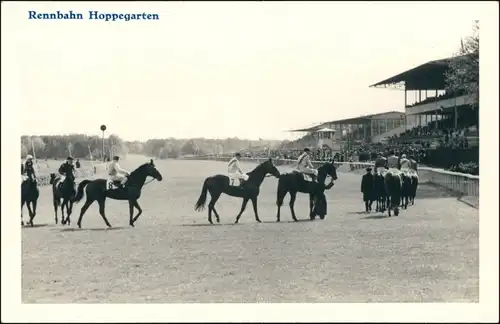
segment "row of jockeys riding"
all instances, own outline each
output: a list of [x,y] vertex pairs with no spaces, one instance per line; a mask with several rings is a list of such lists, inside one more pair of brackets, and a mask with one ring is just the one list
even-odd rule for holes
[[417,172],[417,163],[413,157],[407,158],[405,154],[398,156],[395,155],[394,151],[390,151],[387,157],[379,153],[374,167],[375,169],[373,175],[371,166],[366,169],[367,173],[363,177],[361,183],[361,191],[363,194],[363,200],[365,204],[365,212],[371,212],[373,202],[376,202],[376,212],[383,212],[387,209],[390,217],[392,208],[396,216],[398,215],[400,206],[406,209],[409,203],[414,204],[419,180]]
[[[236,219],[237,224],[249,200],[252,202],[256,220],[260,222],[257,209],[257,201],[260,186],[266,177],[270,175],[278,178],[277,199],[277,221],[280,221],[280,211],[285,195],[290,194],[290,208],[293,220],[297,221],[294,210],[295,197],[298,192],[309,194],[310,200],[310,220],[318,216],[322,219],[326,216],[327,206],[324,191],[330,189],[338,178],[334,161],[326,162],[317,169],[311,163],[310,150],[306,148],[297,160],[295,171],[280,174],[271,158],[261,163],[253,170],[246,173],[242,171],[239,164],[241,155],[237,153],[228,163],[228,174],[219,174],[206,178],[203,184],[201,195],[195,205],[195,210],[201,210],[205,205],[208,192],[212,198],[208,206],[208,220],[212,224],[212,212],[219,223],[219,216],[214,206],[222,193],[243,199],[242,207]],[[50,183],[52,185],[55,222],[58,223],[58,208],[61,208],[62,224],[70,224],[70,220],[73,204],[79,202],[86,193],[86,201],[81,210],[77,226],[81,227],[82,217],[92,203],[97,200],[99,207],[99,212],[108,227],[111,226],[106,218],[104,208],[106,198],[129,201],[130,217],[129,223],[132,227],[142,211],[138,203],[142,188],[146,183],[146,178],[150,177],[161,182],[162,176],[151,160],[130,173],[121,168],[118,163],[119,157],[115,156],[108,168],[109,179],[82,180],[76,188],[75,181],[75,170],[72,157],[68,157],[58,170],[59,175],[51,174]],[[376,173],[384,179],[385,199],[380,200],[383,212],[385,200],[390,214],[392,208],[398,216],[401,193],[406,179],[416,178],[416,166],[412,171],[410,162],[403,155],[401,159],[392,153],[386,158],[380,156],[376,163]],[[36,203],[39,195],[32,155],[28,155],[22,167],[23,180],[21,186],[22,208],[26,202],[30,215],[29,225],[33,225],[33,219],[36,214]],[[330,183],[324,184],[327,177],[331,179]],[[139,212],[133,217],[134,208]],[[234,186],[235,179],[240,181]],[[63,212],[66,207],[66,218]]]

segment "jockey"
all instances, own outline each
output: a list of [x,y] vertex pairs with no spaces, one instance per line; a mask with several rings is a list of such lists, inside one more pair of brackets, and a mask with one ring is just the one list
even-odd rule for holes
[[113,182],[118,181],[120,182],[123,187],[127,181],[127,177],[131,174],[129,172],[121,168],[119,164],[118,165],[119,157],[114,155],[113,159],[108,168],[108,173],[110,177],[110,178]]
[[316,181],[316,178],[318,174],[318,172],[314,167],[311,162],[309,152],[310,154],[310,150],[309,148],[305,148],[303,153],[298,157],[297,164],[297,169],[302,173],[310,175],[313,181]]
[[70,177],[73,181],[75,178],[75,171],[73,163],[73,158],[70,156],[68,156],[65,162],[59,167],[58,172],[61,176],[60,180],[61,184],[64,181],[65,177]]
[[410,156],[410,169],[416,173],[417,172],[418,164],[413,156]]
[[392,173],[394,175],[400,176],[399,165],[399,160],[398,156],[395,155],[393,150],[392,149],[389,153],[389,155],[387,158],[387,164],[388,172]]
[[399,164],[400,164],[400,170],[405,173],[408,173],[410,170],[410,160],[407,159],[406,154],[402,154],[401,157]]
[[[378,174],[383,175],[384,172],[385,174],[385,170],[387,166],[387,159],[382,155],[384,154],[380,152],[379,154],[378,152],[378,156],[375,162],[375,174],[380,173]],[[381,168],[379,171],[378,168]]]
[[33,156],[29,154],[27,154],[25,162],[23,167],[22,165],[22,175],[26,175],[28,179],[31,179],[32,181],[36,181],[36,176],[34,168],[33,160]]
[[248,180],[249,176],[241,170],[239,162],[241,157],[241,153],[236,153],[234,157],[229,161],[228,166],[228,173],[230,174],[230,178],[234,179],[238,179],[240,183],[240,186],[244,184],[244,182]]

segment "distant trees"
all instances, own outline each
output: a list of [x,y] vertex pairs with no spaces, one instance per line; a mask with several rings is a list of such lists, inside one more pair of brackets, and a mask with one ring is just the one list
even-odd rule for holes
[[449,69],[445,76],[446,80],[447,91],[454,92],[463,92],[472,95],[475,99],[475,105],[477,105],[479,101],[479,21],[475,21],[473,26],[472,35],[468,36],[462,43],[460,49],[456,55],[457,57],[450,62]]
[[[118,155],[122,156],[128,153],[137,154],[142,154],[153,157],[162,159],[171,158],[177,158],[183,155],[193,155],[220,154],[244,150],[250,147],[256,147],[261,146],[263,141],[250,141],[236,138],[218,139],[207,139],[203,138],[187,139],[177,139],[173,138],[163,139],[152,139],[145,142],[135,141],[130,142],[125,141],[114,133],[104,140],[104,156]],[[74,158],[87,159],[91,156],[95,159],[102,159],[102,139],[98,136],[90,136],[79,134],[72,134],[70,135],[38,136],[21,136],[21,153],[23,158],[28,154],[33,154],[34,148],[36,158],[51,158],[62,159],[71,154]],[[282,141],[265,141],[267,145],[277,146]]]

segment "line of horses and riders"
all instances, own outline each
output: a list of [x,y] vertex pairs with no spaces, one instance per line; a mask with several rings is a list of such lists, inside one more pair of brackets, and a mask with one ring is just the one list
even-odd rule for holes
[[[333,160],[326,162],[317,169],[311,163],[310,150],[306,148],[297,160],[296,169],[287,173],[280,173],[270,158],[261,163],[248,173],[242,171],[239,163],[242,156],[238,153],[228,162],[228,173],[209,176],[203,182],[201,193],[194,207],[196,211],[203,211],[210,193],[210,201],[208,205],[208,221],[213,224],[212,213],[220,223],[220,217],[215,207],[216,203],[222,194],[243,199],[241,207],[234,223],[238,223],[249,201],[251,201],[256,221],[261,222],[258,213],[258,198],[261,185],[266,177],[273,176],[278,179],[276,203],[277,207],[276,222],[281,221],[280,213],[286,194],[290,195],[289,205],[293,221],[298,221],[294,209],[297,192],[309,194],[309,219],[313,220],[318,216],[323,220],[327,214],[327,202],[325,191],[331,189],[337,179],[337,165]],[[86,196],[85,202],[81,209],[77,225],[81,229],[83,216],[96,200],[99,206],[99,212],[107,227],[112,227],[105,215],[106,198],[129,201],[129,224],[132,228],[142,213],[138,200],[141,196],[142,188],[153,180],[162,181],[163,177],[154,164],[153,159],[141,165],[130,173],[119,166],[119,156],[114,156],[108,167],[108,179],[83,180],[77,186],[75,180],[75,169],[71,155],[58,169],[58,174],[50,173],[50,183],[52,188],[55,223],[58,224],[58,210],[61,209],[61,224],[70,225],[73,205],[79,202]],[[377,201],[377,211],[385,212],[387,209],[390,217],[392,209],[398,215],[402,196],[408,198],[413,204],[414,195],[408,194],[407,186],[419,182],[415,172],[399,171],[404,167],[407,160],[403,155],[400,159],[392,153],[386,158],[380,155],[375,164],[375,168],[381,170],[371,177],[371,190],[366,190],[370,176],[363,176],[362,189],[368,202],[365,209],[370,210],[372,201]],[[26,203],[30,218],[27,224],[33,226],[39,193],[32,156],[28,155],[22,167],[21,204],[21,224],[24,225],[22,209]],[[329,176],[330,182],[324,184]],[[152,178],[146,183],[148,177]],[[137,214],[133,216],[136,208]]]

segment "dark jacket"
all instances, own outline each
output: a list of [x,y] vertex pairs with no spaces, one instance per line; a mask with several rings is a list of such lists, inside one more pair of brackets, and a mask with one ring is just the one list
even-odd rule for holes
[[70,177],[74,179],[74,172],[75,170],[73,165],[71,165],[66,162],[60,166],[58,170],[59,174],[63,175],[67,177]]
[[363,174],[361,185],[361,191],[363,194],[363,199],[364,201],[373,200],[375,189],[374,191],[375,183],[375,179],[372,173],[368,174],[368,173],[364,175]]
[[26,174],[27,177],[34,179],[36,178],[33,162],[31,161],[26,161],[23,168],[23,165],[22,168],[22,174]]

